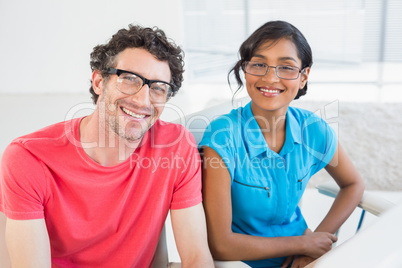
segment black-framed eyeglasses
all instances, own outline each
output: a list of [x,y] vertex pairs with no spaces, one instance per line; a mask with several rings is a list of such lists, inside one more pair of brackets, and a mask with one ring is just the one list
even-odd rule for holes
[[118,76],[117,83],[117,89],[121,92],[128,95],[133,95],[139,92],[144,85],[148,85],[150,94],[150,100],[154,102],[165,102],[173,95],[175,86],[171,84],[163,81],[157,80],[150,80],[136,73],[120,69],[112,68],[108,68],[108,74],[115,74]]
[[257,76],[265,76],[268,72],[270,68],[276,69],[275,70],[276,76],[282,79],[290,80],[294,80],[298,78],[300,74],[304,69],[302,70],[299,68],[294,66],[284,65],[270,66],[264,63],[259,62],[255,61],[247,61],[243,63],[243,68],[246,73]]

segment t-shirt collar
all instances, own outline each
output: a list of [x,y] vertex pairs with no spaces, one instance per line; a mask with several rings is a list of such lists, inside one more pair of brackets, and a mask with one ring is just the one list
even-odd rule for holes
[[[266,152],[268,157],[278,155],[271,150],[270,150],[264,138],[261,130],[252,112],[251,107],[251,101],[244,107],[242,115],[243,127],[243,134],[246,146],[251,158]],[[297,121],[293,114],[288,110],[286,116],[286,136],[285,143],[280,153],[281,155],[286,154],[292,151],[295,143],[301,144],[301,131],[300,126]]]

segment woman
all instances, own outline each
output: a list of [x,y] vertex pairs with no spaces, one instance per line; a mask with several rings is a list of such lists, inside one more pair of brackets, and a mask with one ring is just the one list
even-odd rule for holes
[[[343,149],[338,143],[334,131],[324,121],[308,111],[288,106],[292,100],[306,94],[308,77],[312,63],[312,54],[310,46],[300,31],[291,24],[281,21],[271,21],[258,28],[240,47],[240,59],[232,69],[240,89],[243,85],[242,75],[251,100],[249,104],[214,120],[207,129],[200,144],[203,149],[204,166],[203,171],[203,192],[210,247],[215,259],[224,260],[241,260],[253,267],[303,267],[331,249],[332,243],[338,239],[333,235],[351,214],[361,198],[364,190],[364,183]],[[324,167],[340,187],[340,191],[328,213],[314,232],[309,230],[298,205],[310,177]]]

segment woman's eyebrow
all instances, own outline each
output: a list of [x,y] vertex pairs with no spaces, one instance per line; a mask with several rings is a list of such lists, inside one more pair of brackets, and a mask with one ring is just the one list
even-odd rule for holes
[[[287,57],[287,56],[285,57],[279,57],[278,60],[281,61],[288,61],[288,60],[292,61],[296,63],[298,63],[298,62],[295,58],[291,57]],[[252,56],[254,57],[252,58],[257,57],[255,58],[268,59],[263,55],[257,54]]]
[[286,60],[295,61],[293,62],[298,63],[297,60],[292,57],[280,57],[279,60],[282,61],[288,61]]

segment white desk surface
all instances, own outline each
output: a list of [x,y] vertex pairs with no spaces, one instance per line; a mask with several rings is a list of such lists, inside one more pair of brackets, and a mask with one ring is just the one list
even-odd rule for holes
[[314,266],[314,268],[336,268],[361,267],[368,268],[372,267],[379,268],[402,268],[402,204],[398,204],[382,215],[374,223],[358,233],[350,239],[332,250],[327,254],[321,257]]

